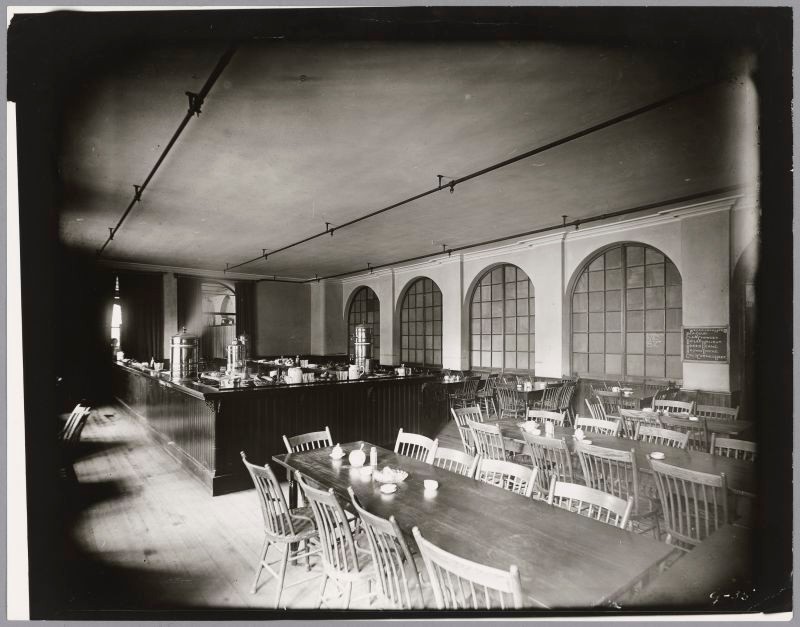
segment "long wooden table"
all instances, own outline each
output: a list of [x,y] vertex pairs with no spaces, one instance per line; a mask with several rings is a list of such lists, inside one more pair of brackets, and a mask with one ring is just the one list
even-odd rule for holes
[[[741,420],[724,420],[720,419],[706,418],[706,423],[709,433],[715,433],[727,436],[734,436],[743,433],[752,427],[752,422]],[[653,412],[649,412],[642,410],[620,409],[620,415],[630,420],[637,421],[654,421],[658,416]],[[690,420],[682,414],[668,414],[669,418],[674,421],[679,421],[683,423],[687,426],[696,426],[699,422]]]
[[[634,451],[638,470],[650,474],[649,454],[655,451],[663,452],[665,456],[664,462],[692,470],[713,474],[725,473],[729,490],[735,494],[748,497],[756,497],[756,476],[753,462],[721,456],[717,456],[700,451],[686,450],[607,435],[587,433],[585,437],[595,445],[618,450]],[[507,419],[486,422],[500,426],[503,437],[519,444],[524,444],[519,421]],[[570,427],[555,427],[554,434],[556,438],[563,438],[572,451],[574,445],[574,429]]]
[[[331,460],[329,447],[306,452],[273,456],[274,461],[324,486],[333,488],[343,504],[349,503],[347,488],[352,486],[359,500],[368,511],[385,518],[394,515],[400,527],[410,539],[412,526],[418,526],[423,536],[446,550],[471,560],[506,570],[514,563],[519,567],[523,588],[530,608],[576,608],[608,605],[632,590],[637,584],[649,581],[659,571],[659,566],[675,549],[665,544],[567,511],[379,448],[378,465],[404,469],[410,474],[393,495],[382,495],[377,481],[363,477],[359,469],[351,468],[346,457],[339,461]],[[439,489],[431,494],[423,490],[423,479],[433,479],[439,481]],[[361,441],[342,445],[347,452],[360,446]],[[364,449],[369,450],[371,443],[364,443]]]

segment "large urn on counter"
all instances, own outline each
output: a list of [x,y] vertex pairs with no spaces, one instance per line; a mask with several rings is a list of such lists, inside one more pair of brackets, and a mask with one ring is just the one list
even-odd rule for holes
[[230,376],[246,376],[247,356],[246,337],[243,335],[226,347],[227,363],[226,374]]
[[372,331],[370,327],[366,325],[357,325],[354,330],[353,340],[354,342],[354,360],[356,365],[361,367],[362,369],[366,367],[366,360],[371,358]]
[[188,332],[184,326],[181,333],[175,335],[171,337],[170,371],[172,381],[189,380],[196,379],[198,374],[198,337]]

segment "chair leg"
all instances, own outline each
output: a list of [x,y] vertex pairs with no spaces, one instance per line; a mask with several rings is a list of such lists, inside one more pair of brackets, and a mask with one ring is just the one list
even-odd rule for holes
[[349,609],[351,600],[352,590],[353,585],[351,581],[347,585],[345,593],[345,598],[344,609]]
[[270,543],[267,537],[265,537],[256,571],[255,577],[251,589],[251,593],[254,594],[256,593],[258,581],[261,573],[264,567],[264,562],[266,561],[266,557]]
[[277,610],[280,606],[280,599],[282,592],[288,560],[290,551],[291,551],[290,547],[287,544],[283,557],[279,573],[277,585],[277,589],[275,603],[275,607]]
[[323,573],[321,585],[319,591],[319,598],[317,608],[319,609],[322,607],[326,585],[328,580],[328,575]]

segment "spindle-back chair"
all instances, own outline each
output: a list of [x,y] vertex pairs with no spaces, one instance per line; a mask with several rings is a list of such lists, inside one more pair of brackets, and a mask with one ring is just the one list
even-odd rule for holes
[[455,408],[450,409],[457,427],[464,451],[474,456],[476,450],[474,440],[468,424],[470,420],[483,424],[484,419],[481,411],[478,406],[471,406],[473,407]]
[[527,413],[527,417],[529,420],[533,420],[541,424],[548,422],[552,422],[555,426],[564,426],[565,422],[565,413],[559,412],[535,409],[529,409]]
[[475,472],[475,479],[510,491],[526,497],[531,497],[535,487],[538,472],[536,468],[529,468],[513,462],[491,459],[478,458],[478,463]]
[[695,416],[709,418],[719,420],[734,421],[738,419],[739,411],[739,407],[732,408],[719,406],[705,405],[697,405],[695,409]]
[[504,439],[499,426],[491,424],[484,424],[467,419],[467,423],[469,427],[476,446],[477,454],[483,458],[488,459],[493,459],[504,460],[508,457]]
[[757,446],[755,442],[731,438],[719,437],[714,433],[711,434],[711,453],[714,455],[728,457],[750,461],[755,461],[757,453]]
[[551,438],[534,435],[522,429],[523,439],[530,451],[533,466],[539,470],[536,476],[536,489],[540,498],[544,499],[549,489],[551,477],[555,476],[559,480],[574,482],[574,475],[570,451],[564,439]]
[[419,461],[427,461],[428,458],[438,445],[438,439],[431,439],[420,434],[406,432],[400,427],[393,452],[410,457]]
[[454,449],[443,447],[437,447],[431,454],[428,459],[428,463],[440,468],[463,475],[473,479],[479,457],[471,455],[465,452]]
[[619,436],[621,419],[601,419],[590,417],[578,416],[575,421],[575,429],[579,428],[588,433],[596,433],[606,435]]
[[623,529],[627,527],[633,504],[633,497],[623,499],[608,493],[589,487],[573,483],[561,482],[552,477],[547,500],[548,504],[557,506],[567,510]]
[[635,439],[639,441],[678,448],[685,449],[688,441],[688,434],[650,425],[639,423],[637,427]]

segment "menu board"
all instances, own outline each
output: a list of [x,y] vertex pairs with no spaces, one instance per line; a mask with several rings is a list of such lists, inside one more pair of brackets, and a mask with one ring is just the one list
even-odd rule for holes
[[729,331],[727,326],[717,326],[713,327],[683,327],[683,361],[691,361],[721,363],[729,363]]

